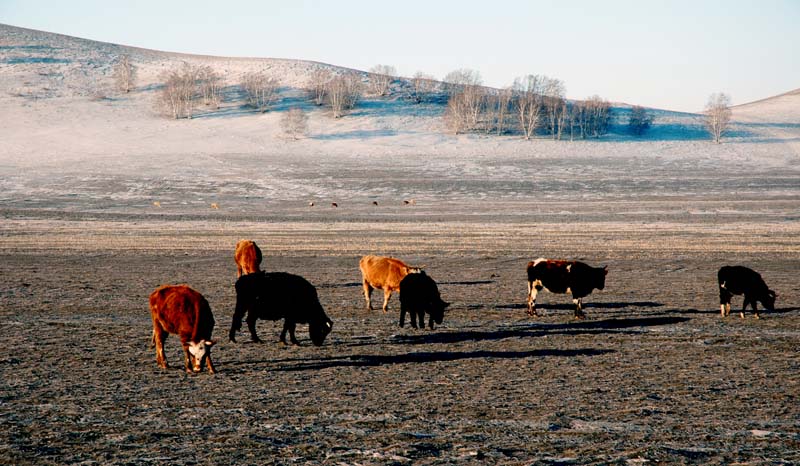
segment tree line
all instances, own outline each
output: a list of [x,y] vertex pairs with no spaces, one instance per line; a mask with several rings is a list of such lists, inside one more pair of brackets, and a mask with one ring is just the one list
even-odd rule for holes
[[[412,78],[400,78],[393,66],[377,65],[367,73],[319,68],[310,74],[304,89],[308,99],[315,105],[328,108],[332,117],[339,118],[348,114],[366,94],[378,98],[394,94],[395,88],[416,105],[436,100],[446,102],[443,117],[447,129],[454,134],[476,133],[493,134],[518,134],[529,140],[540,134],[549,135],[553,140],[599,138],[608,133],[615,118],[610,102],[596,95],[582,100],[567,100],[564,81],[543,75],[527,75],[515,79],[512,85],[500,90],[484,86],[479,72],[469,69],[455,69],[438,82],[433,76],[418,71]],[[217,110],[223,100],[222,91],[228,86],[225,77],[209,66],[197,66],[185,62],[159,76],[162,82],[157,104],[160,111],[175,119],[192,118],[199,103]],[[263,71],[243,73],[237,86],[246,105],[260,112],[268,112],[278,96],[281,81]],[[723,93],[714,93],[709,99],[704,112],[704,123],[714,142],[719,143],[730,127],[730,97]],[[127,93],[135,88],[136,68],[128,55],[121,55],[113,64],[113,76],[118,90]],[[630,109],[627,128],[632,135],[641,136],[653,126],[654,115],[645,107],[635,106]],[[302,132],[307,118],[298,107],[292,114],[294,120],[282,123],[295,139]]]

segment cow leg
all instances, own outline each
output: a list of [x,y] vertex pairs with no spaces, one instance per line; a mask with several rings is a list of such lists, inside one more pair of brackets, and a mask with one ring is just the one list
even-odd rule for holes
[[370,311],[372,310],[371,301],[371,293],[373,288],[371,286],[365,278],[363,281],[363,286],[365,298],[366,300],[367,310]]
[[[432,313],[429,317],[429,328],[432,330],[434,330],[434,319]],[[425,316],[421,317],[424,318],[424,317]]]
[[249,331],[251,335],[251,341],[255,343],[263,343],[258,337],[256,331],[256,323],[257,319],[250,314],[252,313],[248,313],[247,320],[246,320]]
[[193,364],[194,358],[189,351],[189,345],[187,341],[182,341],[182,346],[184,353],[185,367],[185,371],[190,374],[193,373]]
[[582,310],[582,299],[580,298],[573,298],[573,302],[576,306],[574,315],[576,319],[583,319],[585,318],[585,314]]
[[[400,318],[399,325],[401,328],[404,327],[407,309],[401,304]],[[413,321],[413,316],[412,319]]]
[[721,286],[720,286],[719,290],[720,302],[721,314],[724,318],[726,316],[730,313],[730,303],[732,295],[730,292]]
[[536,299],[539,291],[541,291],[542,287],[539,283],[529,282],[528,285],[528,315],[536,317],[538,315],[535,307],[536,303]]
[[760,317],[758,311],[757,304],[757,300],[753,299],[751,302],[751,304],[754,314],[755,319],[759,319]]
[[745,317],[745,312],[747,307],[750,302],[750,298],[747,296],[746,295],[743,304],[742,310],[740,313],[740,318],[744,319]]
[[237,279],[241,277],[243,271],[241,265],[237,264]]
[[384,301],[383,306],[382,308],[384,313],[386,313],[388,309],[388,303],[392,293],[391,289],[387,289],[385,290],[384,291]]
[[288,331],[291,343],[294,345],[300,345],[295,336],[295,332],[296,324],[288,319],[286,319],[284,323],[283,329],[281,333],[280,340],[286,346],[286,335]]
[[154,322],[153,339],[153,344],[155,348],[157,364],[163,368],[168,368],[167,363],[165,358],[164,349],[164,342],[167,336],[168,336],[167,332],[162,329],[158,323]]
[[210,374],[215,374],[215,370],[212,361],[211,356],[209,353],[206,357],[206,363],[208,370]]

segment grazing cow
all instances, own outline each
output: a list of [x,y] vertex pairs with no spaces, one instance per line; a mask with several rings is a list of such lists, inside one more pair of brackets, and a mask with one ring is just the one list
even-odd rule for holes
[[605,283],[605,278],[608,272],[607,267],[593,268],[582,262],[575,261],[553,260],[540,258],[535,261],[529,262],[527,266],[528,284],[528,315],[537,316],[535,305],[537,295],[543,288],[553,293],[571,293],[576,307],[575,312],[575,318],[586,318],[582,308],[582,298],[591,294],[593,289],[603,290]]
[[338,207],[338,203],[334,202],[332,202],[331,205],[333,207]]
[[400,283],[400,297],[401,309],[399,326],[404,327],[406,311],[410,313],[411,326],[416,329],[418,320],[420,328],[425,328],[424,318],[426,312],[429,316],[429,328],[434,330],[434,321],[438,324],[442,323],[444,311],[450,304],[441,299],[436,283],[422,270],[421,272],[406,275]]
[[412,273],[419,273],[422,267],[411,267],[407,265],[400,260],[395,258],[370,255],[366,255],[361,258],[359,265],[362,275],[363,287],[368,311],[372,310],[371,301],[371,293],[373,288],[383,290],[384,294],[383,313],[387,312],[388,304],[392,291],[400,291],[400,283],[407,274]]
[[237,277],[240,277],[244,274],[248,274],[258,272],[260,271],[260,264],[262,260],[262,254],[260,249],[255,242],[248,240],[240,240],[236,245],[234,257],[237,265]]
[[744,301],[740,317],[745,318],[744,312],[750,303],[756,319],[760,318],[757,306],[757,300],[768,310],[773,310],[776,297],[776,293],[768,288],[760,274],[746,267],[740,266],[722,266],[718,272],[718,278],[721,314],[724,317],[730,314],[730,303],[733,295],[744,295]]
[[187,372],[200,372],[205,361],[210,373],[215,372],[211,358],[211,348],[216,342],[210,339],[215,322],[208,302],[201,294],[186,285],[164,285],[159,287],[150,295],[149,304],[153,325],[152,342],[156,349],[156,357],[158,365],[163,368],[168,368],[164,353],[164,342],[169,333],[178,335],[181,340],[185,357],[185,368]]
[[247,313],[246,321],[253,342],[261,342],[256,333],[256,323],[257,319],[268,320],[276,320],[285,319],[280,341],[285,344],[287,330],[292,344],[300,345],[295,336],[296,323],[307,323],[309,327],[309,335],[314,345],[321,346],[332,329],[332,322],[325,313],[319,301],[315,287],[302,277],[282,272],[267,273],[261,272],[242,276],[238,279],[235,286],[237,295],[236,306],[229,335],[230,340],[235,342],[235,334],[241,327],[243,316]]

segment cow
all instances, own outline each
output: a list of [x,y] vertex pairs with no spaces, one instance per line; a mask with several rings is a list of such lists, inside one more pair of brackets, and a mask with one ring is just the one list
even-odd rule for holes
[[260,249],[254,241],[244,239],[237,242],[235,249],[234,258],[237,265],[237,278],[245,274],[255,273],[260,271],[260,264],[262,260],[262,254]]
[[603,290],[605,285],[605,278],[608,272],[607,267],[597,268],[591,267],[584,263],[576,261],[555,260],[540,258],[527,264],[528,286],[528,315],[537,316],[535,305],[537,295],[543,288],[553,293],[571,293],[576,307],[574,315],[578,320],[586,317],[582,309],[582,299],[590,294],[593,289]]
[[388,304],[392,291],[400,291],[400,283],[407,274],[412,273],[418,273],[423,269],[420,267],[410,267],[397,258],[367,255],[360,258],[359,267],[362,274],[362,278],[364,293],[368,310],[372,310],[371,299],[372,288],[384,290],[383,312],[386,313],[388,308]]
[[200,372],[205,361],[210,374],[215,373],[211,357],[211,348],[216,343],[211,337],[215,322],[210,306],[206,299],[198,292],[185,285],[164,285],[159,287],[150,295],[149,306],[153,323],[152,343],[155,348],[157,364],[164,369],[168,367],[164,352],[164,342],[169,334],[179,335],[185,356],[185,369],[187,373]]
[[744,295],[743,307],[740,316],[744,320],[747,304],[751,305],[756,319],[759,319],[759,312],[757,308],[757,300],[768,310],[773,310],[776,297],[776,293],[768,288],[760,274],[745,266],[722,266],[718,272],[718,278],[721,314],[723,318],[730,314],[730,303],[733,295]]
[[429,329],[434,330],[434,322],[441,325],[445,309],[450,305],[441,299],[436,283],[423,270],[418,273],[412,273],[405,276],[400,283],[400,291],[399,296],[401,307],[399,326],[404,327],[406,312],[410,314],[411,326],[416,329],[418,320],[420,328],[425,329],[424,317],[426,312],[429,316]]
[[280,336],[280,343],[286,344],[286,333],[289,332],[291,344],[300,345],[295,336],[296,323],[307,323],[309,327],[309,335],[314,345],[321,346],[327,335],[331,332],[333,323],[325,313],[319,301],[315,287],[302,277],[284,272],[259,272],[240,276],[235,285],[237,297],[235,310],[229,335],[230,341],[235,342],[235,334],[241,327],[243,316],[247,313],[246,321],[253,342],[261,343],[256,332],[256,323],[257,319],[268,320],[276,320],[285,319],[283,329]]

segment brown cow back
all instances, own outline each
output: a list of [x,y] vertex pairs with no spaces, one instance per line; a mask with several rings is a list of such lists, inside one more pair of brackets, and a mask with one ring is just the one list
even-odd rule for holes
[[237,267],[238,276],[245,274],[255,273],[260,271],[260,264],[262,260],[262,255],[261,251],[254,241],[244,239],[237,242],[234,256]]
[[387,290],[395,291],[399,290],[400,283],[405,276],[416,268],[410,267],[402,261],[396,258],[370,255],[366,255],[360,260],[359,264],[363,279],[373,288]]
[[214,325],[213,315],[208,302],[201,294],[187,285],[163,285],[157,288],[150,296],[149,304],[152,318],[168,333],[178,335],[182,342],[198,342],[203,339],[210,340]]

